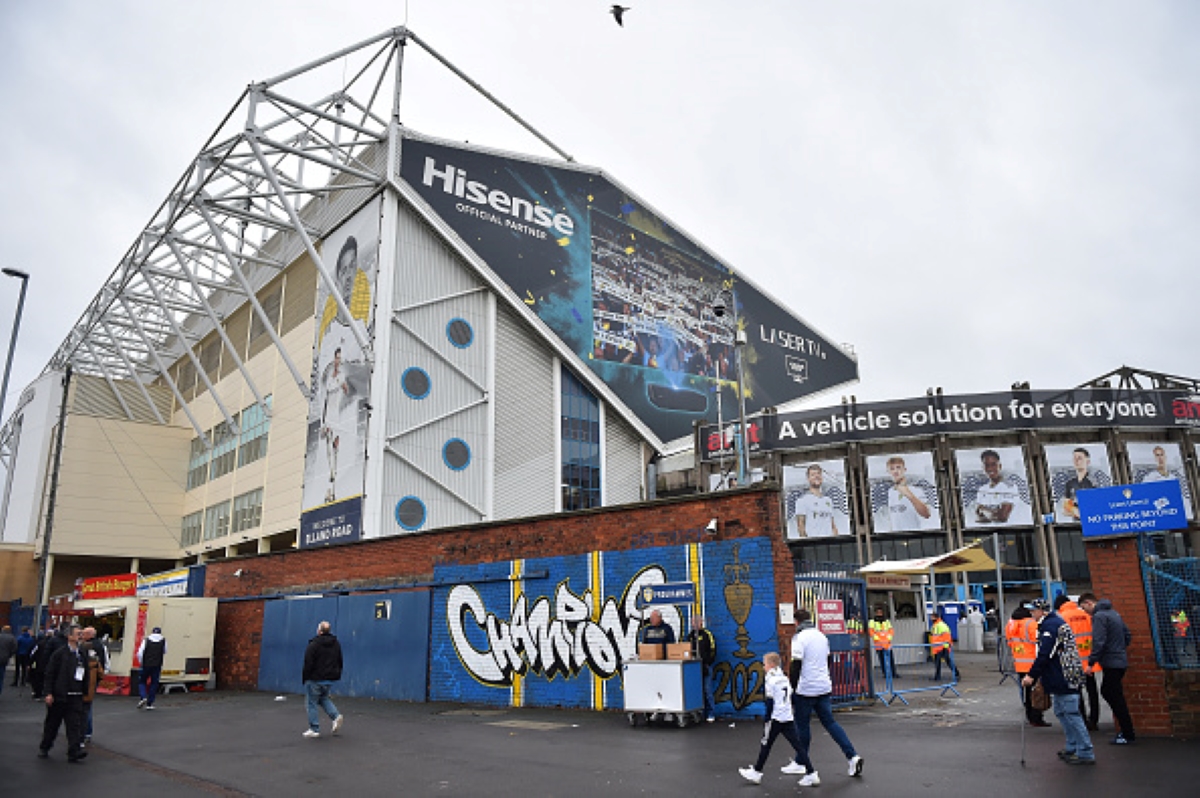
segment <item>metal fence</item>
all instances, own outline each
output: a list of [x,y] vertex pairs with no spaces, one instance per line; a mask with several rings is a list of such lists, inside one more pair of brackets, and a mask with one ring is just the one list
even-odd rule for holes
[[871,670],[871,649],[866,626],[866,585],[864,580],[847,578],[842,569],[836,566],[827,570],[803,572],[796,577],[797,607],[805,607],[818,620],[818,601],[835,601],[840,602],[845,633],[827,633],[833,661],[830,673],[833,683],[832,702],[836,707],[871,703],[875,696]]
[[1163,669],[1200,669],[1200,559],[1193,557],[1169,557],[1164,554],[1164,548],[1151,536],[1143,536],[1140,541],[1141,565],[1157,662]]

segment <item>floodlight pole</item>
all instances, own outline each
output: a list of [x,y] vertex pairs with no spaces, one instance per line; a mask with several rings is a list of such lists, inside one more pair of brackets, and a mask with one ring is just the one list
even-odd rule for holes
[[0,424],[4,421],[3,413],[15,351],[26,293],[29,278],[29,274],[13,268],[3,268],[2,273],[8,276],[17,278],[21,280],[21,286],[10,341],[0,394]]
[[740,318],[735,326],[735,361],[738,392],[739,428],[738,440],[739,446],[738,454],[739,486],[743,487],[749,483],[749,456],[746,435],[745,385],[744,380],[742,351],[747,342],[746,333],[740,328]]

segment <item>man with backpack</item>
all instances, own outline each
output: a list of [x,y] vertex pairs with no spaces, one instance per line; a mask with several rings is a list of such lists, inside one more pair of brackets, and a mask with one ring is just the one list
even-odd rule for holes
[[1095,765],[1094,749],[1080,710],[1079,688],[1084,685],[1084,672],[1071,627],[1053,611],[1049,602],[1044,599],[1037,599],[1032,603],[1031,614],[1038,623],[1038,653],[1029,672],[1022,680],[1022,685],[1029,689],[1038,680],[1042,681],[1043,688],[1051,697],[1054,712],[1062,725],[1067,745],[1057,755],[1069,765]]

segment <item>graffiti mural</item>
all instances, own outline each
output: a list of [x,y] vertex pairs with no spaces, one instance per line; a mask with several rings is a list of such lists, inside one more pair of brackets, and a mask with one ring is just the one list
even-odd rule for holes
[[665,621],[683,641],[695,613],[703,614],[718,643],[713,685],[718,714],[734,717],[752,714],[749,706],[762,699],[762,653],[777,649],[770,540],[764,539],[700,543],[466,566],[438,566],[434,576],[442,586],[435,591],[430,670],[430,699],[517,706],[560,706],[622,709],[621,663],[634,655],[644,614],[636,599],[643,586],[690,580],[697,585],[696,604],[661,607]]

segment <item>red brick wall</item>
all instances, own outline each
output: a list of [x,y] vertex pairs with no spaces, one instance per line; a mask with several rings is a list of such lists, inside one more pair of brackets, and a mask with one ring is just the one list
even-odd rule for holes
[[[450,564],[468,565],[526,558],[575,555],[596,551],[614,551],[766,536],[773,538],[777,601],[793,603],[795,594],[792,560],[782,536],[778,487],[769,483],[740,490],[533,518],[391,537],[337,547],[246,556],[207,563],[205,595],[221,598],[250,597],[281,593],[319,592],[432,580],[435,565]],[[223,689],[254,689],[257,682],[264,599],[220,602],[214,653],[219,685]],[[713,517],[720,520],[717,535],[709,537],[703,529]],[[792,629],[778,628],[781,646]]]
[[1134,636],[1128,654],[1130,665],[1122,684],[1138,736],[1193,736],[1200,733],[1200,674],[1193,671],[1165,671],[1157,665],[1137,543],[1135,539],[1124,538],[1111,541],[1087,543],[1087,550],[1093,590],[1099,597],[1110,599]]

